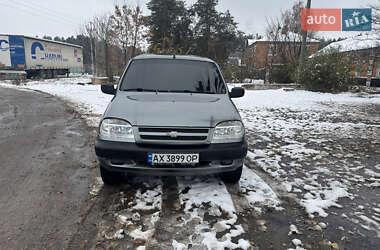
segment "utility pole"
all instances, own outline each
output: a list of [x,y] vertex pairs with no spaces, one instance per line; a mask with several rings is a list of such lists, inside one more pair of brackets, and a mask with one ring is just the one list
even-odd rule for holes
[[84,30],[89,38],[90,40],[90,44],[91,68],[93,76],[96,76],[96,64],[95,60],[96,56],[96,49],[95,28],[95,23],[92,21],[91,21],[85,25]]
[[91,21],[90,24],[90,33],[89,31],[90,37],[90,49],[91,53],[92,71],[93,78],[95,75],[94,58],[95,58],[94,54],[93,41],[94,41],[93,34],[93,25]]
[[[307,44],[307,32],[306,30],[302,30],[302,38],[301,51],[299,61],[299,68],[300,70],[303,66],[306,52]],[[311,8],[311,0],[307,0],[306,10]],[[301,21],[302,23],[302,20]]]

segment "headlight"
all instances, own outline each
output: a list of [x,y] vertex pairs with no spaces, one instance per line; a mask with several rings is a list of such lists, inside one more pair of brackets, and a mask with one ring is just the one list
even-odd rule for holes
[[117,119],[104,119],[101,124],[99,130],[99,138],[103,140],[116,141],[131,142],[135,142],[132,126],[127,122],[123,120]]
[[222,143],[239,142],[243,140],[244,134],[244,127],[241,121],[228,121],[226,122],[219,123],[215,128],[212,140],[212,143]]

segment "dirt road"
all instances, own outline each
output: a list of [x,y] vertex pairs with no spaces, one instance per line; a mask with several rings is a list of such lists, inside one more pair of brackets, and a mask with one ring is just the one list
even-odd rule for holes
[[96,170],[90,168],[89,164],[91,155],[89,143],[89,133],[84,122],[62,101],[49,95],[39,93],[0,88],[0,237],[1,249],[62,249],[75,231],[76,224],[87,196],[89,182]]

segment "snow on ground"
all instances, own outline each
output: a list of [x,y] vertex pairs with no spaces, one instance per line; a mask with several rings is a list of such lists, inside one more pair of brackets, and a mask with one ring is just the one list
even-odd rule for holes
[[325,110],[334,110],[334,104],[368,104],[375,103],[380,104],[380,96],[372,95],[367,95],[363,96],[356,94],[348,93],[334,94],[322,93],[299,90],[287,92],[280,89],[278,90],[269,90],[247,91],[243,98],[234,99],[234,101],[240,109],[264,108],[265,109],[275,109],[279,108],[284,109],[289,109],[294,111]]
[[155,226],[160,217],[162,202],[162,182],[160,178],[149,178],[141,176],[142,177],[136,177],[120,189],[122,191],[111,194],[111,201],[105,214],[112,216],[112,219],[102,218],[99,223],[99,229],[98,240],[103,242],[103,238],[111,240],[120,239],[126,237],[133,239],[133,242],[139,242],[140,248],[141,249],[146,246],[141,244],[147,244],[155,232]]
[[[324,94],[298,90],[288,92],[281,90],[246,91],[245,97],[233,100],[240,111],[245,124],[249,143],[248,163],[240,183],[240,192],[256,211],[260,211],[262,205],[271,206],[280,210],[281,206],[278,198],[271,188],[249,168],[257,167],[267,174],[283,188],[289,195],[293,196],[311,217],[320,216],[324,217],[331,214],[330,209],[344,207],[343,201],[351,204],[358,199],[357,189],[366,187],[370,191],[380,186],[380,171],[377,158],[380,153],[380,118],[378,114],[380,102],[380,95],[342,93],[340,94]],[[179,178],[180,197],[188,216],[187,223],[197,218],[200,222],[193,239],[188,242],[172,242],[179,249],[191,242],[219,248],[225,246],[247,248],[248,242],[244,239],[234,244],[229,240],[236,235],[244,234],[244,230],[236,222],[236,214],[230,195],[223,184],[217,178],[193,183]],[[36,90],[55,95],[66,100],[84,116],[92,127],[97,125],[112,96],[101,93],[99,85],[82,85],[90,81],[88,76],[56,79],[41,81],[30,81],[20,86],[11,85],[9,81],[0,82],[0,86]],[[363,214],[363,208],[348,212],[349,220],[367,230],[375,231],[380,238],[380,206],[374,202],[364,204],[356,204],[356,207],[362,206],[367,213]],[[209,209],[218,219],[217,227],[228,228],[223,237],[224,241],[215,238],[216,227],[211,228],[204,215]],[[159,209],[147,217],[153,222],[157,220]],[[134,237],[143,237],[138,227],[136,232],[126,232]],[[149,197],[154,196],[158,191],[151,190],[145,194]],[[142,193],[136,196],[143,200]]]
[[342,185],[339,181],[333,181],[326,187],[322,187],[318,185],[312,186],[304,186],[304,189],[308,190],[308,191],[301,200],[301,205],[305,207],[307,213],[313,218],[315,213],[318,213],[318,215],[323,217],[327,217],[329,215],[325,211],[325,209],[334,206],[339,208],[343,207],[337,203],[339,198],[344,197],[353,197],[347,191],[346,185]]
[[7,87],[11,87],[41,91],[61,98],[69,102],[77,110],[82,114],[90,126],[94,127],[98,126],[99,121],[109,102],[112,98],[112,96],[103,94],[100,89],[100,85],[88,85],[91,81],[91,76],[85,75],[80,77],[51,79],[35,81],[29,81],[25,84],[17,86],[10,84],[10,81],[0,81],[0,86]]
[[[205,176],[207,177],[177,177],[178,195],[179,204],[183,209],[184,216],[177,217],[176,233],[173,238],[171,244],[174,249],[213,249],[217,250],[230,249],[250,249],[251,244],[246,237],[248,232],[243,229],[243,225],[238,222],[240,215],[235,207],[235,202],[239,202],[233,199],[225,184],[217,177]],[[279,199],[272,189],[257,175],[250,169],[244,166],[241,180],[237,189],[237,196],[247,205],[246,209],[253,208],[256,215],[260,215],[269,209],[274,210],[282,210],[281,203]],[[260,227],[266,230],[266,226],[260,224]]]
[[273,190],[256,174],[251,170],[245,166],[243,168],[242,176],[239,183],[240,191],[245,197],[248,201],[250,206],[255,209],[256,212],[261,213],[262,211],[262,207],[264,206],[273,208],[277,210],[281,210],[283,209],[280,205],[281,202]]
[[100,177],[96,177],[94,182],[91,187],[90,192],[89,190],[90,195],[95,196],[97,196],[102,188],[103,188],[104,183],[103,182],[101,178]]
[[[221,180],[214,178],[203,178],[199,179],[195,178],[183,177],[177,179],[179,190],[179,198],[181,203],[184,207],[184,211],[187,217],[183,224],[194,223],[194,220],[198,222],[192,235],[189,237],[188,242],[183,242],[179,243],[173,240],[173,245],[178,249],[187,249],[190,247],[205,246],[209,249],[217,250],[232,249],[247,249],[251,246],[248,240],[240,238],[237,243],[232,242],[232,239],[244,234],[244,230],[242,226],[236,223],[238,218],[235,210],[232,199],[225,186]],[[218,218],[214,225],[209,221],[211,217]],[[217,233],[222,233],[222,236],[217,236]]]
[[[263,91],[246,91],[245,97],[234,101],[239,109],[245,124],[249,143],[249,150],[248,157],[251,162],[273,178],[278,183],[292,196],[296,198],[311,218],[328,216],[330,208],[344,208],[344,203],[352,205],[356,204],[359,197],[357,193],[359,188],[369,188],[364,192],[371,192],[372,188],[378,187],[380,182],[378,164],[380,152],[380,118],[379,113],[380,95],[361,95],[348,93],[338,94],[326,94],[303,91],[286,92],[282,90],[265,90]],[[363,228],[374,231],[379,235],[380,229],[377,219],[378,215],[369,209],[373,204],[368,203],[361,205],[368,209],[372,219],[368,220],[356,211],[351,209],[350,220]]]

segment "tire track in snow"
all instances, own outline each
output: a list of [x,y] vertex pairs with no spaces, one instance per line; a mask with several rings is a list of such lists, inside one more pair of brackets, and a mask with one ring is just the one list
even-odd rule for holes
[[247,167],[243,166],[242,176],[239,182],[240,191],[248,201],[250,207],[254,209],[258,213],[263,213],[262,208],[272,208],[279,211],[284,209],[280,206],[281,202],[277,195],[268,184],[253,171]]
[[280,211],[284,209],[281,206],[281,201],[276,193],[259,175],[255,173],[255,171],[244,165],[241,178],[238,185],[228,185],[226,186],[229,193],[231,194],[233,202],[239,213],[245,212],[245,211],[253,209],[254,213],[258,215],[262,214],[266,210],[275,210]]
[[243,166],[242,176],[238,184],[226,186],[231,196],[238,213],[238,223],[242,225],[244,229],[247,233],[246,237],[249,239],[253,249],[260,249],[257,244],[261,245],[263,241],[267,241],[268,236],[268,232],[273,232],[273,229],[277,229],[278,225],[271,223],[269,219],[278,216],[282,217],[282,213],[274,212],[272,211],[280,211],[284,210],[281,206],[281,202],[276,194],[268,184],[251,169],[246,166]]
[[[199,178],[189,177],[178,177],[177,180],[172,177],[163,179],[163,194],[162,209],[160,218],[156,225],[156,232],[152,239],[147,246],[147,249],[161,250],[164,249],[186,249],[190,248],[213,249],[224,249],[224,247],[231,249],[249,247],[249,242],[244,239],[245,233],[252,229],[250,227],[258,227],[255,221],[259,221],[259,215],[268,209],[277,210],[281,210],[280,201],[274,192],[261,178],[244,165],[241,181],[236,185],[226,185],[217,177],[208,176]],[[244,229],[240,224],[244,221],[240,216],[248,216],[253,223],[245,223]],[[256,212],[254,214],[250,213],[251,209]]]
[[[240,212],[244,209],[250,209],[261,206],[256,203],[249,203],[249,197],[253,196],[250,192],[258,193],[254,196],[258,201],[266,201],[265,194],[272,198],[273,192],[262,187],[269,187],[250,169],[244,166],[241,182],[236,185],[225,185],[218,177],[208,176],[199,178],[191,177],[170,177],[164,178],[138,177],[119,187],[109,187],[95,184],[91,191],[92,195],[102,195],[97,191],[104,189],[108,194],[108,203],[103,211],[102,220],[97,223],[99,229],[95,245],[99,247],[111,245],[116,248],[123,248],[128,249],[132,248],[161,250],[162,249],[236,249],[251,249],[246,232],[252,228],[246,224],[243,228]],[[274,200],[265,204],[277,204]],[[252,213],[247,219],[252,220]],[[244,208],[237,204],[245,204]],[[244,213],[245,216],[250,213]]]
[[159,218],[161,209],[162,199],[162,183],[160,178],[136,177],[127,184],[120,187],[113,194],[114,198],[105,211],[102,219],[98,224],[99,229],[97,237],[97,247],[102,246],[106,248],[110,245],[115,248],[126,249],[130,249],[134,248],[145,249],[145,245],[150,241],[155,231],[155,225]]
[[160,214],[160,218],[155,225],[155,232],[150,242],[146,245],[146,249],[155,250],[163,250],[172,249],[172,241],[174,238],[179,239],[183,239],[187,238],[187,233],[189,229],[184,229],[184,228],[181,222],[183,220],[184,214],[182,209],[180,203],[178,195],[178,187],[177,182],[175,177],[163,177],[163,185],[162,189],[163,193],[162,198],[162,210]]
[[250,245],[249,241],[245,239],[245,232],[242,226],[237,224],[238,218],[231,196],[222,181],[218,178],[208,176],[199,178],[189,177],[177,178],[179,193],[179,199],[184,210],[185,216],[182,226],[193,225],[192,231],[187,240],[182,242],[173,239],[172,245],[174,249],[202,248],[213,249],[248,249]]

